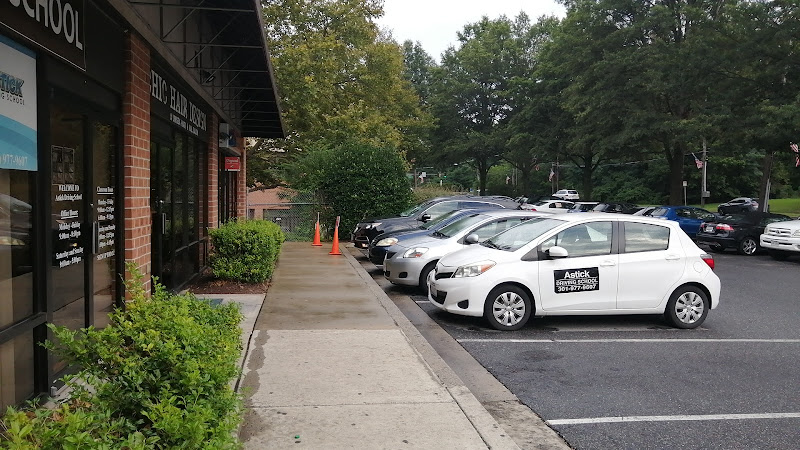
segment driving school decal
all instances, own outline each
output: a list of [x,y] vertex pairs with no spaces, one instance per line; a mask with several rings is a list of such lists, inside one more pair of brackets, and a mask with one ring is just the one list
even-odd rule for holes
[[554,270],[555,289],[555,293],[564,293],[590,291],[599,290],[599,271],[597,267],[562,270]]

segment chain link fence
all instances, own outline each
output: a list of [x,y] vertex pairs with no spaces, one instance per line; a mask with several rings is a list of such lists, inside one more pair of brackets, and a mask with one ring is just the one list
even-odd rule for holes
[[[287,241],[313,241],[314,227],[319,214],[324,214],[326,207],[321,201],[319,195],[313,192],[301,192],[280,188],[264,191],[259,194],[255,191],[248,194],[247,216],[249,219],[268,220],[278,224],[285,234]],[[328,228],[321,224],[323,235]]]

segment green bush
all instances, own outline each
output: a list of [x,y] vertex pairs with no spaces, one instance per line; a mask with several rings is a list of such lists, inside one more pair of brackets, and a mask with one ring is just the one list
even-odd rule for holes
[[[232,390],[231,383],[239,374],[237,362],[242,350],[239,323],[243,318],[236,304],[214,306],[189,294],[179,295],[168,293],[161,285],[154,283],[155,294],[149,299],[139,284],[128,283],[132,298],[125,309],[111,313],[111,324],[102,330],[90,328],[75,331],[49,324],[56,339],[44,345],[68,363],[81,369],[66,380],[72,389],[70,400],[54,409],[33,406],[28,410],[20,412],[10,407],[0,426],[0,448],[62,448],[66,449],[167,448],[238,448],[240,444],[233,433],[241,420],[242,404],[240,395]],[[136,275],[135,282],[140,284],[142,276]]]
[[210,230],[212,249],[210,257],[210,265],[214,275],[219,278],[251,283],[263,282],[271,277],[281,246],[286,238],[278,225],[272,222],[263,220],[239,220],[228,222],[219,228]]
[[454,186],[450,185],[439,186],[438,184],[425,184],[415,187],[412,196],[414,205],[423,203],[433,198],[450,196],[462,194],[464,193],[455,188]]
[[357,223],[364,218],[392,216],[397,214],[410,206],[411,191],[409,182],[405,175],[406,165],[401,154],[390,148],[381,148],[358,142],[349,142],[327,147],[323,142],[317,148],[309,149],[307,154],[287,168],[287,178],[293,180],[293,187],[319,192],[327,208],[322,211],[322,227],[325,229],[334,225],[336,215],[341,217],[339,231],[340,239],[347,239]]

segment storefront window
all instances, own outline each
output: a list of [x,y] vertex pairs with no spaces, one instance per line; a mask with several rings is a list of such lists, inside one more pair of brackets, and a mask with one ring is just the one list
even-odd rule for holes
[[0,330],[33,314],[33,271],[32,226],[33,208],[30,194],[34,172],[0,169]]
[[0,345],[0,411],[4,412],[7,406],[20,403],[30,397],[34,392],[34,345],[33,332],[28,332]]

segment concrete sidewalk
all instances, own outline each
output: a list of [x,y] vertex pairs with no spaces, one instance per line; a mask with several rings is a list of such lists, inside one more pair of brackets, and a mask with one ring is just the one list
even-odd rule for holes
[[[246,318],[243,324],[245,349],[243,375],[238,386],[245,396],[246,414],[239,435],[248,449],[301,447],[330,449],[359,448],[515,449],[519,447],[444,362],[350,253],[359,251],[342,244],[342,256],[329,255],[330,247],[313,247],[308,243],[286,242],[283,247],[266,299],[259,296],[214,296],[241,303]],[[569,448],[561,441],[560,448]]]

